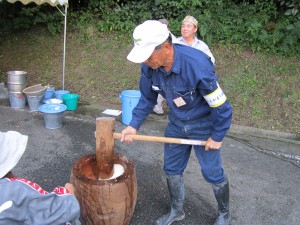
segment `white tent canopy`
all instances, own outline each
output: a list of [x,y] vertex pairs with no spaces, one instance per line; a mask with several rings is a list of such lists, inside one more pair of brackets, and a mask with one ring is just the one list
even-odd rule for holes
[[[67,14],[68,0],[6,0],[11,3],[16,3],[14,2],[19,1],[26,5],[27,4],[33,2],[39,5],[43,4],[44,3],[50,4],[52,6],[57,7],[57,9],[61,12],[64,17],[64,36],[63,55],[63,60],[62,79],[62,88],[64,91],[64,85],[65,69],[65,65],[66,47],[66,36],[67,18]],[[64,7],[65,11],[64,13],[56,6],[59,5],[60,5]]]
[[31,2],[33,2],[39,5],[45,3],[47,3],[53,6],[59,5],[58,4],[63,6],[64,5],[68,5],[68,0],[6,0],[11,3],[16,3],[14,2],[19,1],[26,5],[27,4]]

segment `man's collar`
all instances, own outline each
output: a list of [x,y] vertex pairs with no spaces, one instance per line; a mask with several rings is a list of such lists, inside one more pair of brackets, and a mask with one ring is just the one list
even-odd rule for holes
[[180,72],[180,61],[179,57],[177,53],[177,49],[179,44],[177,45],[178,44],[173,44],[174,54],[174,60],[173,65],[170,71],[171,72],[176,73],[174,74],[179,74]]
[[165,72],[167,71],[163,68],[165,67],[160,67],[156,70],[158,70],[167,75],[170,75],[172,73],[179,74],[180,70],[180,61],[179,56],[177,56],[176,52],[175,48],[176,49],[178,45],[183,45],[178,43],[179,44],[171,44],[173,45],[174,53],[174,59],[173,64],[169,72]]

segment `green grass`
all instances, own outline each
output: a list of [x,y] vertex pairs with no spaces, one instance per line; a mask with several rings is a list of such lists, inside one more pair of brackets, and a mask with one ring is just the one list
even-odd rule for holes
[[221,76],[221,81],[227,94],[235,109],[234,117],[234,121],[239,121],[239,123],[260,128],[293,132],[299,134],[300,108],[300,91],[299,87],[300,75],[300,70],[299,59],[296,59],[272,56],[260,53],[255,54],[245,50],[239,53],[233,54],[234,50],[225,50],[221,48],[222,51],[213,53],[223,62],[223,65],[217,64],[217,70]]
[[[234,108],[233,121],[236,124],[300,134],[300,60],[296,58],[288,58],[260,53],[256,53],[233,46],[210,46],[216,60],[216,71],[220,78],[221,85]],[[116,35],[99,33],[90,26],[86,31],[79,33],[70,30],[67,37],[65,88],[81,96],[80,101],[95,104],[120,104],[119,95],[124,89],[138,89],[140,72],[139,65],[129,62],[126,57],[132,46]],[[24,70],[28,72],[28,86],[40,83],[44,85],[51,84],[60,90],[62,85],[62,59],[63,35],[51,36],[43,29],[34,29],[29,31],[16,34],[1,38],[0,49],[0,82],[6,82],[6,71],[13,70]]]

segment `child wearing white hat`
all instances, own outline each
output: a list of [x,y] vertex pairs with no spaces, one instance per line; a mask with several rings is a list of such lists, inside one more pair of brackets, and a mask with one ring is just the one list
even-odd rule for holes
[[80,224],[79,220],[80,210],[79,205],[74,195],[74,189],[71,184],[67,183],[65,187],[57,187],[50,193],[44,190],[37,184],[24,178],[18,178],[14,177],[11,171],[17,164],[25,151],[27,145],[28,137],[15,131],[10,131],[6,132],[0,132],[0,216],[0,225],[19,224],[42,225],[55,225],[66,224],[71,225]]

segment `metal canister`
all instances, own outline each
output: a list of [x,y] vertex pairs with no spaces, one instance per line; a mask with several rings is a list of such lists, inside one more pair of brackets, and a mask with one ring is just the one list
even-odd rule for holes
[[7,74],[7,84],[8,92],[13,93],[22,93],[23,89],[25,89],[27,81],[27,76],[26,78],[27,72],[23,71],[8,71]]

